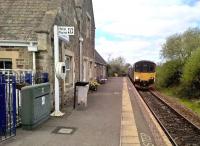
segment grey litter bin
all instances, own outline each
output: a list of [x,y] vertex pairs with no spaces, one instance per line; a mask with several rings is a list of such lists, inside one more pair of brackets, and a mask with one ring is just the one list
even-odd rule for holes
[[89,82],[76,82],[75,87],[75,94],[74,109],[76,104],[77,106],[77,108],[80,109],[87,107],[87,96],[89,88]]
[[51,111],[50,104],[50,84],[48,83],[44,83],[42,84],[38,84],[36,85],[23,87],[21,91],[22,105],[21,113],[22,127],[25,129],[32,129],[36,127],[48,119],[50,115],[50,109]]

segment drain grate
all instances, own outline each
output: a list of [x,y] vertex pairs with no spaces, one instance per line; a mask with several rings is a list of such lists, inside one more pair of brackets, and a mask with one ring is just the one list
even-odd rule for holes
[[52,133],[57,134],[62,134],[71,135],[75,132],[77,128],[73,127],[64,127],[58,126],[60,127],[56,127],[55,131],[54,129]]

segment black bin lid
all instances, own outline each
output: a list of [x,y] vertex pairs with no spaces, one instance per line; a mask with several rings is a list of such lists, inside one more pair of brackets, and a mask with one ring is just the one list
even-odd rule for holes
[[85,86],[90,83],[88,82],[78,81],[80,82],[76,82],[75,85],[78,86]]

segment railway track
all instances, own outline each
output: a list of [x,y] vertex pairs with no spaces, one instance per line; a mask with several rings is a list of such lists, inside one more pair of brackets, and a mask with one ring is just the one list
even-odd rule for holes
[[153,94],[149,91],[138,91],[141,96],[146,103],[149,108],[154,115],[169,138],[173,145],[178,146],[200,146],[200,129],[193,124],[178,113],[171,107],[158,97]]

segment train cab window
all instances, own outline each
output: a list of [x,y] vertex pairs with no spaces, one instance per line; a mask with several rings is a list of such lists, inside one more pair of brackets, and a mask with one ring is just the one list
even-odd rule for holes
[[154,72],[154,66],[151,64],[145,64],[144,66],[144,70],[142,71],[147,72]]
[[143,70],[141,71],[145,72],[149,72],[149,68],[148,64],[144,64],[143,66]]
[[153,64],[145,63],[139,63],[135,65],[135,71],[138,72],[154,72],[155,70],[155,69]]
[[142,68],[140,64],[136,64],[135,67],[135,71],[137,72],[141,72],[142,70]]
[[154,72],[155,70],[153,65],[150,65],[149,68],[149,72]]

